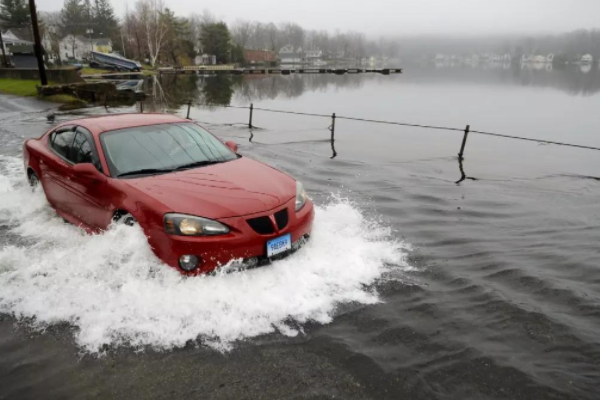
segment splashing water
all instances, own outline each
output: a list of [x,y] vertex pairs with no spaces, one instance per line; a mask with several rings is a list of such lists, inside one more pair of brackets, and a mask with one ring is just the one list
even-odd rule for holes
[[381,301],[372,285],[386,273],[410,269],[405,259],[407,245],[392,239],[390,230],[366,219],[357,208],[346,201],[337,200],[316,209],[316,218],[311,241],[293,256],[262,268],[239,273],[187,278],[161,263],[152,252],[141,229],[117,225],[101,235],[86,235],[73,226],[63,223],[46,201],[42,191],[33,193],[25,182],[21,159],[0,157],[0,238],[7,239],[0,249],[0,311],[28,321],[36,328],[43,328],[51,324],[67,322],[77,327],[75,340],[85,351],[98,352],[106,345],[150,346],[156,349],[171,349],[196,340],[222,351],[229,350],[235,341],[277,331],[288,336],[297,335],[303,324],[309,321],[326,324],[332,321],[338,305],[351,302],[373,304]]

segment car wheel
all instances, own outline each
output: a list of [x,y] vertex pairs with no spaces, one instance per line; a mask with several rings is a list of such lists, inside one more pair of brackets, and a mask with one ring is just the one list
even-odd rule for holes
[[29,184],[33,189],[37,188],[40,183],[39,179],[35,172],[31,172],[28,176],[28,180]]
[[123,214],[116,214],[113,218],[113,222],[120,225],[134,226],[137,225],[137,221],[135,219],[131,214],[127,213]]

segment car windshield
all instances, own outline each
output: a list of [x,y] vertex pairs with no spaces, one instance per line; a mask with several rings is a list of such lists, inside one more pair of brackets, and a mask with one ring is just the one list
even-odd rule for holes
[[125,129],[107,132],[101,135],[101,140],[106,160],[112,176],[137,175],[163,173],[179,169],[191,168],[209,164],[229,161],[237,158],[236,154],[211,134],[199,126],[193,123],[177,123],[146,126]]

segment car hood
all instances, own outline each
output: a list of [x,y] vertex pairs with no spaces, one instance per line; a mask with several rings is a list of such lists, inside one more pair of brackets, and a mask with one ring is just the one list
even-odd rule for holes
[[246,158],[240,158],[233,161],[166,174],[133,179],[128,179],[123,181],[163,204],[173,212],[199,216],[215,219],[241,216],[270,210],[288,201],[296,195],[296,187],[294,179],[279,171],[259,162]]

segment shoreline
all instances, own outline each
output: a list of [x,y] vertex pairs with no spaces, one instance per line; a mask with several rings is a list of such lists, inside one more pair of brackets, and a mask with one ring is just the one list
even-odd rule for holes
[[42,101],[70,106],[73,105],[84,106],[88,103],[70,95],[65,95],[39,96],[37,88],[39,85],[39,81],[35,80],[26,80],[7,78],[0,78],[0,94],[5,95],[16,96],[26,98],[35,98]]

